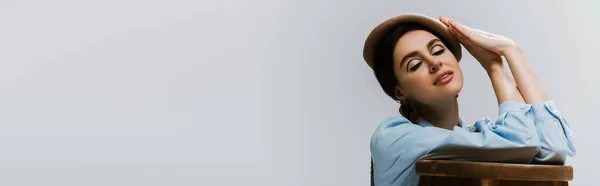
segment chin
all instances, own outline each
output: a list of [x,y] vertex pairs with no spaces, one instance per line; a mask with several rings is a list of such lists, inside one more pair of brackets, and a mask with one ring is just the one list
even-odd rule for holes
[[463,83],[460,81],[453,81],[455,82],[450,82],[450,83],[443,86],[439,87],[438,92],[441,92],[439,93],[444,94],[440,96],[444,97],[446,97],[442,99],[450,98],[454,97],[460,93],[463,87]]
[[463,86],[462,82],[456,82],[452,84],[447,84],[450,85],[446,88],[448,88],[448,92],[454,95],[456,95],[461,92],[461,91],[463,87]]

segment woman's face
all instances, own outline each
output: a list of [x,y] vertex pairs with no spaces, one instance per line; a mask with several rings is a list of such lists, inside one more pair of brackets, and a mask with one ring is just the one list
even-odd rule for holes
[[408,100],[420,104],[426,104],[428,105],[437,103],[441,101],[446,101],[456,97],[462,88],[463,84],[463,74],[453,53],[442,43],[440,39],[428,31],[420,30],[406,32],[398,41],[394,50],[394,70],[400,85],[395,92],[397,98],[404,101]]

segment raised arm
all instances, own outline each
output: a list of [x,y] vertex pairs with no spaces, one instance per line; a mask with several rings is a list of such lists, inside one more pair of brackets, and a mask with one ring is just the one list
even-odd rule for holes
[[497,55],[504,56],[507,60],[507,62],[514,77],[518,90],[526,103],[531,104],[542,103],[550,100],[549,96],[536,76],[532,68],[527,61],[525,54],[519,45],[512,40],[502,36],[471,28],[453,21],[440,18],[448,26],[450,30],[454,31],[456,36],[466,42],[488,50],[489,51]]
[[510,101],[525,102],[521,94],[517,88],[513,83],[511,77],[508,75],[503,63],[501,56],[475,43],[468,37],[463,34],[451,25],[447,20],[440,16],[440,21],[446,25],[451,33],[452,33],[458,38],[460,42],[467,50],[470,54],[474,56],[481,65],[486,71],[489,77],[496,96],[498,105],[506,101]]
[[507,62],[515,79],[515,81],[523,97],[528,104],[533,104],[542,103],[550,100],[549,96],[536,76],[532,68],[527,61],[525,54],[521,48],[517,44],[503,51],[503,54],[507,60]]
[[515,101],[519,102],[524,103],[525,101],[521,94],[515,85],[511,81],[504,67],[501,63],[500,65],[496,65],[486,70],[491,82],[494,89],[495,94],[497,98],[498,105],[505,101]]
[[488,50],[498,55],[502,55],[506,58],[520,93],[527,104],[532,107],[531,111],[525,114],[534,122],[539,134],[542,149],[536,156],[534,161],[539,163],[564,164],[567,155],[575,156],[575,148],[572,140],[570,126],[560,113],[543,88],[540,82],[535,75],[532,68],[528,63],[523,51],[516,42],[504,37],[468,27],[451,21],[446,21],[450,28],[454,30],[457,35],[465,38],[472,43]]

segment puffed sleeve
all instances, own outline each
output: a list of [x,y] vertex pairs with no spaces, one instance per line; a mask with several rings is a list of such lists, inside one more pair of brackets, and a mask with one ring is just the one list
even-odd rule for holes
[[[373,160],[373,168],[375,175],[375,185],[416,185],[419,181],[414,169],[415,161],[422,158],[427,159],[460,159],[474,161],[500,161],[529,163],[540,150],[540,142],[537,130],[532,120],[525,113],[531,108],[527,108],[508,110],[500,115],[499,119],[492,123],[489,119],[483,119],[475,123],[476,133],[457,126],[450,130],[434,127],[424,127],[412,123],[402,116],[397,116],[384,121],[376,130],[371,139],[371,152]],[[501,151],[511,153],[497,153]]]
[[554,101],[548,101],[546,102],[532,105],[532,110],[529,114],[532,118],[536,126],[541,143],[541,151],[534,157],[534,163],[551,164],[564,164],[567,156],[575,156],[576,152],[572,138],[572,132],[569,124],[566,119],[562,117],[559,111],[556,107]]

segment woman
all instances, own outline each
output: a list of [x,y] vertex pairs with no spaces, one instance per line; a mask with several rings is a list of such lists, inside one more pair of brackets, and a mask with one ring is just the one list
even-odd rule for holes
[[[386,94],[401,104],[398,116],[394,116],[382,122],[373,134],[371,141],[372,167],[372,184],[379,186],[388,185],[418,185],[418,177],[414,170],[415,162],[419,159],[456,159],[472,161],[557,164],[564,164],[567,155],[574,156],[575,152],[568,123],[560,114],[536,77],[521,48],[513,41],[504,37],[473,29],[440,16],[439,21],[420,14],[404,14],[387,20],[376,27],[367,38],[363,54],[366,62],[374,71],[375,76]],[[489,76],[497,99],[499,116],[495,122],[485,118],[479,120],[470,126],[462,123],[458,111],[457,97],[463,86],[463,75],[458,63],[461,58],[461,43],[477,60]],[[507,73],[501,56],[504,56],[517,84]]]

